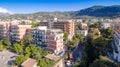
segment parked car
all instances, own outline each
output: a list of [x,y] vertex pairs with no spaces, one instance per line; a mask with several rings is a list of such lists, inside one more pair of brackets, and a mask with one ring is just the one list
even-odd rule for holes
[[71,66],[71,62],[72,61],[68,60],[66,61],[66,65]]

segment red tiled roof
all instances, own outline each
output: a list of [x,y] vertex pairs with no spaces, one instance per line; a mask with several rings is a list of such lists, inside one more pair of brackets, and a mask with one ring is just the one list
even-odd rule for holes
[[37,64],[36,60],[31,58],[29,58],[20,65],[23,67],[34,67],[35,64]]

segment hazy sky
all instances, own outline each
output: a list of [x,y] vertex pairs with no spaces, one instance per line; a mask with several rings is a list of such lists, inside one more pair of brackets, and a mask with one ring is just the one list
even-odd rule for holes
[[120,0],[0,0],[0,7],[5,8],[13,13],[32,13],[42,11],[73,11],[82,9],[96,5],[102,5],[106,6],[113,5],[120,5]]

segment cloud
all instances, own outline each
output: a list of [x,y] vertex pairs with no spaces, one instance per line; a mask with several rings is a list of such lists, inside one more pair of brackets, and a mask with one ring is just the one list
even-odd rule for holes
[[0,13],[8,13],[12,14],[13,13],[4,8],[0,7]]

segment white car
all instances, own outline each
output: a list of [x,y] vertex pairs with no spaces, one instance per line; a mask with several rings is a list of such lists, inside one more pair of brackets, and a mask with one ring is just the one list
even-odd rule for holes
[[71,66],[71,61],[68,60],[66,63],[68,66]]

